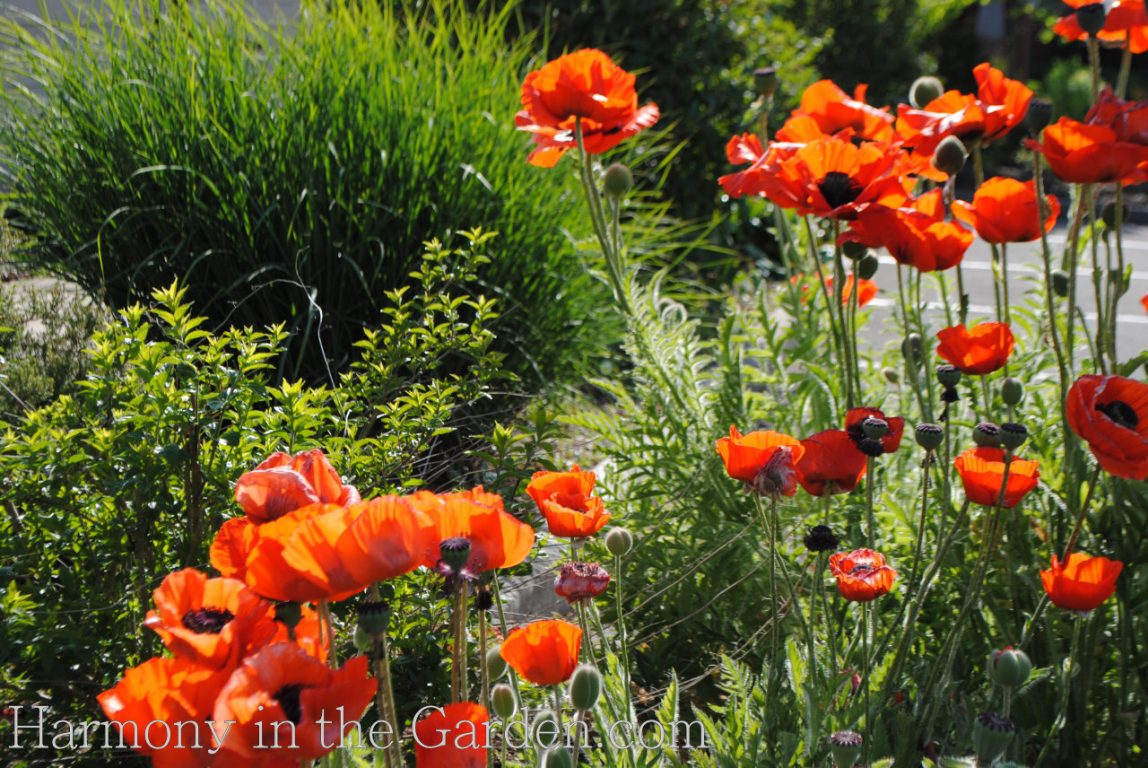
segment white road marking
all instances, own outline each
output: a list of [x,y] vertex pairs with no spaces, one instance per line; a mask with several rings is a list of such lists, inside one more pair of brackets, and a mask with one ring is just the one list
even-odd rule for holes
[[[1143,325],[1148,325],[1148,315],[1142,316],[1117,314],[1117,322]],[[898,304],[895,300],[882,297],[874,297],[866,306],[885,308],[892,308]],[[995,308],[987,305],[970,304],[968,308],[970,313],[986,315],[995,315]],[[926,309],[944,311],[944,304],[940,302],[926,302]],[[1085,312],[1084,317],[1088,320],[1095,321],[1099,316],[1094,312]]]
[[[992,262],[965,260],[960,263],[963,269],[979,271],[992,271]],[[1040,266],[1029,263],[1020,264],[1010,264],[1010,272],[1022,270],[1027,272],[1040,273]],[[878,258],[880,264],[894,265],[898,263],[890,256],[881,254]],[[1140,272],[1134,271],[1131,275],[1132,280],[1148,281],[1148,272]],[[1091,268],[1080,267],[1077,271],[1077,275],[1091,275]]]

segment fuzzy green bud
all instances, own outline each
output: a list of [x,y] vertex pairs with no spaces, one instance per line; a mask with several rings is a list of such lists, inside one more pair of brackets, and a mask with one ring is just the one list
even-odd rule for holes
[[1070,278],[1067,272],[1060,270],[1056,270],[1051,273],[1052,291],[1059,297],[1064,298],[1068,296],[1070,284]]
[[602,689],[602,677],[596,668],[590,665],[581,665],[573,673],[570,683],[570,698],[574,708],[580,711],[588,711],[594,708],[598,702]]
[[558,719],[554,712],[550,710],[541,710],[530,724],[529,734],[531,743],[541,748],[547,748],[553,746],[558,740],[561,734]]
[[610,530],[606,536],[605,540],[606,548],[612,555],[619,556],[623,556],[629,553],[633,546],[633,536],[630,531],[624,528],[616,527]]
[[879,269],[880,263],[877,256],[871,252],[868,252],[858,260],[854,269],[856,276],[861,279],[872,279]]
[[491,680],[496,680],[502,677],[506,672],[508,665],[501,655],[501,649],[499,645],[488,650],[486,656],[486,661],[489,678]]
[[881,371],[888,384],[897,385],[900,383],[900,373],[895,369],[887,367]]
[[513,690],[511,686],[504,683],[496,684],[491,690],[490,695],[490,703],[492,711],[501,719],[504,721],[510,720],[516,714],[518,707],[518,703]]
[[1012,377],[1008,377],[1002,382],[1001,389],[1001,393],[1002,401],[1007,405],[1012,406],[1016,406],[1023,400],[1024,394],[1024,387],[1021,381]]
[[569,750],[563,747],[548,750],[543,756],[541,763],[541,768],[573,768],[573,760]]
[[633,187],[633,176],[629,167],[621,163],[614,163],[607,168],[604,174],[603,188],[607,196],[619,200],[625,197]]
[[1020,686],[1027,681],[1033,668],[1031,660],[1023,651],[1009,647],[993,651],[989,660],[989,668],[992,679],[998,684],[1004,687],[1013,688]]
[[910,365],[914,369],[919,367],[922,361],[923,345],[921,336],[916,333],[909,333],[902,342],[901,348],[903,356]]
[[935,149],[932,160],[932,165],[938,170],[950,176],[956,176],[965,165],[968,157],[968,151],[964,143],[955,136],[948,136],[939,143]]
[[944,94],[944,87],[942,81],[934,76],[923,76],[918,78],[912,83],[909,94],[909,100],[912,106],[919,109]]

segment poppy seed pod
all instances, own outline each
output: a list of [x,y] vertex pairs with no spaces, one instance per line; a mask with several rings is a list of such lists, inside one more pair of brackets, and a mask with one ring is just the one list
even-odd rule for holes
[[600,697],[602,688],[602,677],[596,668],[590,665],[581,665],[575,671],[570,682],[570,699],[575,709],[581,711],[589,711],[596,706]]
[[887,421],[883,419],[874,417],[866,417],[861,424],[861,428],[866,438],[879,439],[885,436],[889,431],[889,425]]
[[633,186],[633,176],[629,167],[621,163],[613,163],[606,170],[604,174],[603,188],[607,196],[614,199],[622,199],[630,192]]
[[1052,290],[1058,297],[1063,298],[1068,296],[1070,285],[1070,278],[1067,272],[1062,270],[1056,270],[1051,273]]
[[776,68],[772,67],[762,67],[754,70],[753,74],[754,78],[755,87],[759,95],[766,99],[770,99],[775,94],[779,84],[779,80]]
[[956,366],[950,365],[942,365],[937,367],[936,373],[938,382],[944,387],[949,388],[955,387],[961,381],[962,373]]
[[933,153],[932,163],[935,168],[951,177],[957,175],[963,168],[967,162],[968,150],[962,141],[955,136],[947,136],[937,146]]
[[1103,30],[1107,19],[1107,12],[1104,3],[1095,3],[1078,8],[1076,14],[1078,25],[1089,35],[1094,37]]
[[915,430],[916,439],[919,445],[928,451],[936,450],[943,443],[944,433],[943,428],[938,425],[929,423],[925,423],[917,426]]
[[839,543],[839,538],[833,533],[832,529],[825,525],[818,525],[809,529],[809,530],[803,541],[805,545],[810,551],[817,552],[830,551],[836,549]]
[[541,748],[547,748],[554,745],[558,741],[560,734],[560,728],[558,720],[554,712],[550,710],[542,710],[535,717],[530,726],[529,734],[531,743]]
[[1015,726],[1009,718],[994,712],[985,712],[978,715],[974,723],[973,740],[974,749],[979,765],[990,765],[1004,753],[1013,737],[1015,730]]
[[1027,430],[1022,424],[1016,423],[1001,423],[999,437],[1001,446],[1010,451],[1014,451],[1026,442],[1028,435]]
[[573,760],[569,751],[563,747],[558,747],[545,753],[541,762],[541,768],[573,768]]
[[1034,135],[1038,135],[1051,121],[1053,112],[1051,102],[1041,99],[1033,98],[1030,102],[1025,118],[1025,123],[1030,132]]
[[391,610],[389,604],[385,601],[368,601],[361,601],[357,606],[358,618],[358,627],[371,636],[379,636],[385,633],[388,628]]
[[1009,406],[1016,406],[1023,400],[1024,392],[1024,387],[1021,381],[1013,377],[1009,377],[1002,382],[1001,389],[1001,396],[1004,403]]
[[842,253],[848,258],[855,261],[866,255],[869,251],[867,247],[859,242],[850,240],[842,243]]
[[973,434],[974,443],[978,446],[983,447],[1000,447],[1001,443],[1000,436],[1000,427],[994,423],[988,422],[981,422],[974,427]]
[[491,710],[501,719],[506,721],[514,717],[518,708],[518,703],[513,690],[509,684],[501,683],[492,688],[490,693],[491,701]]
[[923,76],[917,78],[910,87],[909,100],[912,106],[919,109],[941,96],[944,92],[943,82],[935,76]]
[[461,570],[466,564],[470,557],[471,545],[467,539],[460,537],[454,537],[443,540],[440,544],[440,560],[453,571]]
[[862,735],[854,731],[839,731],[832,734],[828,738],[835,768],[853,768],[860,754],[863,741]]
[[274,609],[274,617],[275,621],[285,626],[289,631],[294,629],[299,623],[302,617],[302,610],[301,606],[298,602],[286,601],[277,602]]
[[858,260],[854,270],[857,277],[863,280],[869,280],[877,273],[880,264],[876,255],[871,252],[868,252]]
[[366,653],[370,651],[374,645],[374,638],[360,626],[356,626],[353,632],[352,639],[355,649],[360,653]]
[[1032,664],[1030,659],[1023,651],[1010,647],[993,651],[989,660],[989,668],[992,679],[998,684],[1007,688],[1014,688],[1020,686],[1028,680],[1032,670]]
[[[1117,208],[1114,202],[1108,202],[1102,209],[1101,214],[1101,218],[1106,228],[1112,230],[1117,229]],[[1129,214],[1129,210],[1127,206],[1121,206],[1120,217],[1121,224],[1127,221]]]
[[633,536],[629,530],[624,528],[612,528],[606,536],[605,541],[607,550],[613,555],[620,557],[629,553],[633,546]]
[[501,678],[505,673],[508,667],[506,662],[501,655],[501,647],[497,646],[488,650],[486,656],[486,661],[489,679],[494,680]]

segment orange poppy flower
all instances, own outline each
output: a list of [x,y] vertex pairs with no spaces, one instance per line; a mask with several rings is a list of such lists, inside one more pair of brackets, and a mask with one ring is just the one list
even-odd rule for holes
[[537,685],[555,685],[569,679],[578,663],[578,656],[583,632],[579,626],[560,620],[544,620],[534,622],[511,630],[501,645],[501,657],[522,677]]
[[1148,312],[1148,294],[1145,294],[1140,300],[1141,305],[1143,306],[1146,312]]
[[[525,560],[533,545],[535,532],[532,527],[504,511],[502,496],[486,493],[481,486],[469,491],[439,494],[421,491],[405,498],[409,504],[428,515],[434,528],[434,534],[429,540],[429,545],[424,551],[421,565],[438,570],[449,577],[454,575],[473,579],[483,572],[517,565]],[[469,558],[457,574],[441,560],[442,543],[453,541],[469,547]]]
[[[842,290],[841,302],[846,305],[850,303],[855,282],[860,286],[858,297],[858,306],[863,307],[875,298],[879,288],[874,281],[867,279],[861,279],[857,282],[853,275],[848,275]],[[832,292],[834,281],[833,275],[826,275],[825,282],[827,290]]]
[[[726,145],[726,156],[729,163],[734,166],[749,165],[744,170],[719,177],[718,182],[728,194],[735,198],[750,195],[762,195],[779,169],[778,162],[791,156],[806,143],[818,138],[826,138],[811,117],[795,118],[791,123],[799,122],[809,133],[799,139],[789,138],[784,141],[771,142],[767,148],[763,147],[757,135],[747,133],[732,137]],[[793,131],[793,127],[787,123],[787,129]]]
[[941,189],[936,189],[897,208],[882,206],[870,206],[850,223],[850,230],[843,236],[843,240],[857,242],[870,248],[883,247],[898,263],[914,267],[923,272],[946,270],[959,264],[974,239],[973,234],[955,222],[946,221]]
[[485,707],[471,702],[461,702],[441,707],[436,707],[427,715],[417,720],[413,725],[416,764],[416,768],[485,768],[487,761],[489,716]]
[[[115,724],[123,744],[152,757],[153,764],[159,768],[198,768],[212,764],[214,758],[208,751],[217,751],[219,744],[206,722],[211,718],[215,700],[231,674],[231,670],[204,666],[186,658],[153,658],[127,671],[116,686],[99,694],[97,700],[107,718]],[[216,735],[223,737],[224,726],[216,726]]]
[[556,536],[570,538],[584,538],[597,534],[612,516],[605,510],[603,500],[592,494],[596,478],[595,473],[581,471],[577,464],[568,472],[539,471],[534,473],[526,489],[546,520],[551,533]]
[[1081,377],[1070,387],[1066,400],[1067,416],[1070,428],[1087,443],[1101,468],[1113,475],[1134,480],[1148,480],[1148,384],[1119,376],[1086,375]]
[[898,574],[893,568],[887,565],[885,557],[876,551],[862,548],[848,553],[837,553],[831,556],[828,562],[831,573],[836,577],[839,594],[847,600],[857,602],[868,602],[889,592],[893,585]]
[[1091,557],[1081,552],[1072,552],[1066,563],[1061,563],[1057,556],[1053,555],[1050,569],[1041,571],[1042,585],[1051,602],[1062,609],[1084,612],[1092,611],[1114,594],[1117,579],[1123,568],[1123,562],[1102,557]]
[[[995,507],[1001,499],[1001,488],[1005,465],[1005,453],[1003,449],[990,447],[976,447],[962,452],[954,461],[954,465],[961,477],[967,497],[972,503],[988,507]],[[1011,509],[1036,487],[1040,478],[1038,462],[1023,460],[1014,456],[1009,463],[1009,474],[1003,500],[1004,508]]]
[[1044,196],[1046,207],[1040,206],[1037,201],[1034,181],[1023,182],[1003,177],[995,177],[988,180],[976,190],[972,204],[959,200],[953,202],[952,211],[954,216],[973,227],[981,238],[991,243],[1029,242],[1041,238],[1041,228],[1038,222],[1042,221],[1045,234],[1053,229],[1061,207],[1056,197],[1050,194]]
[[[864,454],[876,456],[885,453],[894,453],[899,447],[903,436],[904,426],[904,418],[886,416],[881,410],[867,407],[855,407],[847,411],[845,422],[845,431],[855,447]],[[869,438],[864,433],[864,421],[869,418],[879,419],[887,423],[888,430],[881,438]]]
[[1104,125],[1091,125],[1063,117],[1044,130],[1041,143],[1029,143],[1030,147],[1042,153],[1054,173],[1062,180],[1069,183],[1097,183],[1120,182],[1127,184],[1145,180],[1139,166],[1148,164],[1148,145],[1120,141],[1114,129]]
[[149,611],[143,624],[159,635],[168,649],[175,655],[217,668],[233,667],[240,659],[271,641],[277,630],[272,614],[273,606],[238,580],[226,578],[210,578],[193,568],[187,568],[168,575],[152,595],[158,610]]
[[[1148,51],[1148,13],[1146,13],[1144,0],[1111,0],[1103,28],[1097,35],[1097,39],[1106,45],[1120,47],[1128,47],[1132,54],[1139,54]],[[1081,41],[1087,39],[1088,33],[1081,27],[1076,12],[1061,17],[1053,27],[1053,32],[1068,41]],[[1067,5],[1076,10],[1088,5],[1102,5],[1104,0],[1063,0]]]
[[523,109],[515,117],[516,128],[531,133],[536,147],[527,161],[541,167],[553,167],[566,151],[576,147],[575,126],[581,120],[585,150],[590,154],[600,154],[611,149],[627,138],[653,126],[659,119],[659,109],[653,102],[638,108],[634,76],[619,67],[601,50],[583,49],[561,57],[528,74],[523,82],[521,97]]
[[827,430],[815,434],[801,441],[804,453],[796,465],[797,480],[808,494],[819,497],[828,494],[847,493],[853,490],[866,471],[866,457],[857,448],[844,430]]
[[797,481],[795,463],[801,459],[805,449],[800,442],[791,436],[771,431],[754,431],[743,436],[736,427],[731,425],[729,437],[720,438],[716,443],[716,448],[730,477],[745,482],[760,493],[777,493],[790,497],[796,494]]
[[359,501],[359,495],[354,487],[343,485],[341,479],[321,450],[315,449],[294,455],[278,452],[273,454],[255,469],[243,474],[236,483],[235,498],[248,517],[258,523],[269,521],[296,509],[316,503],[324,503],[345,505]]
[[1015,339],[1008,325],[1004,323],[990,322],[983,322],[968,330],[963,324],[943,329],[936,334],[940,342],[935,352],[942,358],[959,369],[962,373],[970,375],[984,375],[1000,369],[1005,365],[1015,346]]
[[375,693],[376,681],[368,675],[368,660],[364,655],[351,658],[339,669],[334,671],[292,643],[278,643],[267,647],[244,660],[229,679],[216,700],[213,717],[216,722],[234,721],[220,755],[238,765],[273,759],[299,761],[315,760],[332,751],[342,738],[353,729]]
[[[793,111],[791,118],[810,118],[823,135],[833,135],[845,130],[863,140],[890,142],[894,137],[894,118],[888,111],[867,104],[865,98],[868,86],[864,84],[857,85],[852,98],[831,80],[821,80],[807,87],[803,93],[799,108]],[[793,141],[794,132],[787,132],[785,125],[777,134],[777,139],[785,141]]]
[[286,625],[276,621],[277,632],[268,644],[283,642],[293,642],[311,656],[322,662],[326,662],[328,657],[329,644],[322,634],[317,611],[304,604],[299,606],[301,613],[299,621],[294,628],[294,640],[292,641]]

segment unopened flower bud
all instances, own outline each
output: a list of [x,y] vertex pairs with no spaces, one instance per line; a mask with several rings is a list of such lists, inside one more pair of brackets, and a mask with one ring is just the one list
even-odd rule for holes
[[541,768],[573,768],[573,759],[569,751],[563,747],[559,747],[550,750],[544,754],[541,763]]
[[963,142],[955,136],[948,136],[939,143],[934,151],[932,163],[935,168],[951,177],[957,175],[965,165],[968,155],[967,149]]
[[930,423],[924,423],[918,425],[915,429],[915,435],[917,444],[928,451],[936,450],[941,444],[944,438],[944,429],[938,425]]
[[923,348],[921,336],[916,333],[909,333],[903,341],[901,346],[903,355],[912,368],[916,368],[920,366]]
[[501,719],[505,721],[510,720],[516,714],[518,707],[518,703],[513,690],[511,686],[504,683],[496,684],[491,690],[490,695],[490,702],[492,711]]
[[857,277],[864,280],[872,279],[879,269],[880,263],[878,257],[871,252],[868,252],[857,261],[854,270]]
[[560,729],[558,720],[554,712],[550,710],[541,710],[535,717],[530,726],[530,742],[541,748],[546,748],[556,744],[560,735]]
[[1000,425],[999,439],[1002,446],[1009,451],[1014,451],[1022,445],[1027,439],[1028,434],[1026,429],[1022,424],[1007,422]]
[[882,371],[883,376],[887,382],[892,385],[898,385],[900,382],[900,375],[897,370],[886,366]]
[[845,256],[852,260],[857,260],[869,253],[868,247],[858,242],[849,240],[851,241],[845,241],[842,245],[842,251]]
[[1030,102],[1025,118],[1026,127],[1033,135],[1037,135],[1051,122],[1053,113],[1052,104],[1048,101],[1041,99],[1033,98]]
[[996,424],[989,422],[981,422],[974,427],[973,434],[973,439],[975,444],[980,447],[1000,447],[1000,428]]
[[988,766],[1003,755],[1014,735],[1015,727],[1010,719],[998,713],[992,712],[985,712],[978,715],[974,723],[973,738],[973,744],[978,764]]
[[867,438],[880,439],[889,433],[889,425],[887,421],[880,418],[869,416],[862,420],[861,427],[863,433]]
[[453,571],[461,570],[469,560],[471,549],[471,544],[466,538],[458,537],[454,537],[443,540],[440,544],[440,560]]
[[612,555],[619,556],[623,556],[629,553],[633,546],[633,536],[630,531],[624,528],[615,527],[608,532],[605,539],[606,548]]
[[803,541],[805,545],[810,551],[817,552],[830,551],[836,549],[839,543],[839,538],[833,533],[832,529],[825,525],[818,525],[809,529],[809,530]]
[[918,78],[912,83],[909,94],[909,101],[912,106],[919,109],[943,95],[944,89],[942,81],[934,76],[923,76]]
[[619,200],[625,197],[631,190],[633,186],[633,176],[629,167],[621,163],[613,163],[606,170],[604,174],[603,188],[607,196]]
[[757,68],[753,72],[755,87],[759,95],[766,99],[772,98],[778,88],[779,80],[776,68],[772,67]]
[[[1117,207],[1115,202],[1109,201],[1103,208],[1101,214],[1101,218],[1106,228],[1110,230],[1114,230],[1118,227],[1117,218]],[[1120,212],[1120,223],[1122,224],[1127,221],[1129,213],[1128,207],[1122,205]]]
[[1083,31],[1093,37],[1103,30],[1107,17],[1107,12],[1104,3],[1095,3],[1078,8],[1076,14],[1078,23]]
[[955,366],[951,365],[942,365],[937,367],[936,374],[938,382],[944,387],[949,388],[955,387],[961,381],[962,375],[961,371]]
[[379,636],[385,633],[389,625],[391,610],[388,602],[381,600],[376,601],[364,600],[357,605],[358,620],[358,627],[371,636]]
[[1024,395],[1024,387],[1021,381],[1012,377],[1008,377],[1002,382],[1001,389],[1001,393],[1002,401],[1007,405],[1014,406],[1020,403]]
[[1014,688],[1026,683],[1032,671],[1032,664],[1030,659],[1023,651],[1009,647],[993,651],[989,660],[989,668],[992,679],[998,684],[1007,688]]
[[575,709],[581,711],[589,711],[596,706],[600,697],[602,688],[602,676],[595,667],[590,665],[581,665],[574,672],[570,681],[570,699]]
[[1062,298],[1067,297],[1069,293],[1070,281],[1068,273],[1062,270],[1054,270],[1051,274],[1052,289],[1056,295]]
[[854,731],[839,731],[830,735],[828,739],[835,768],[854,768],[861,751],[863,740],[862,735]]
[[500,645],[488,650],[486,656],[486,661],[489,678],[491,680],[496,680],[502,677],[505,673],[507,669],[507,662],[502,658]]
[[603,567],[595,563],[569,562],[562,566],[555,582],[555,594],[563,598],[569,603],[573,604],[580,600],[591,599],[600,595],[605,591],[610,581],[610,575]]

